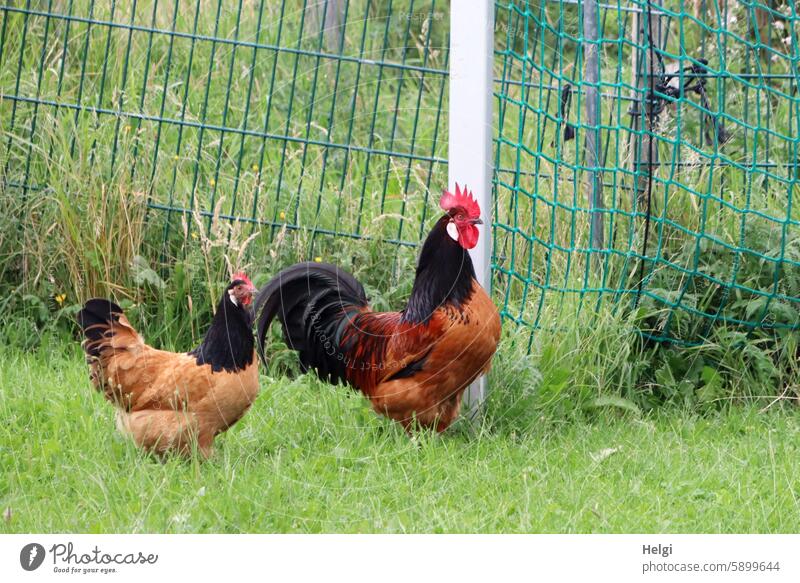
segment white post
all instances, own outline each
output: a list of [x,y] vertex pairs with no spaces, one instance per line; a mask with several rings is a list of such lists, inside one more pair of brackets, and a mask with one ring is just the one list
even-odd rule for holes
[[[450,0],[450,34],[448,171],[448,185],[453,190],[456,182],[461,186],[467,186],[473,193],[480,206],[484,223],[478,245],[470,251],[478,280],[488,293],[491,288],[491,268],[492,206],[491,202],[493,118],[492,114],[493,96],[494,0]],[[473,413],[486,396],[487,383],[485,378],[480,378],[465,393],[465,403]]]

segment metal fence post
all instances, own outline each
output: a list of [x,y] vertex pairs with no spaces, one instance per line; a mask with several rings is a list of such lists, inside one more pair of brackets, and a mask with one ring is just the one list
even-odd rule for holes
[[310,21],[308,36],[313,36],[319,32],[323,34],[327,50],[337,54],[341,37],[344,33],[344,26],[345,4],[345,0],[307,0],[306,10]]
[[603,184],[599,153],[602,147],[601,142],[599,114],[600,105],[599,86],[600,71],[598,37],[598,26],[599,4],[597,0],[585,0],[583,4],[583,50],[585,62],[584,79],[586,119],[586,136],[585,149],[587,158],[586,162],[592,176],[591,193],[589,199],[591,211],[591,250],[602,250],[604,246],[604,215]]
[[[452,0],[450,11],[450,44],[448,182],[451,189],[458,183],[469,187],[480,205],[485,226],[476,246],[471,252],[477,278],[488,292],[491,288],[492,194],[492,130],[494,23],[494,0]],[[465,403],[473,413],[486,396],[487,381],[482,377],[465,392]]]
[[632,95],[635,104],[632,116],[632,126],[633,132],[631,142],[633,149],[631,158],[634,175],[637,208],[646,203],[648,183],[659,165],[657,141],[648,131],[655,120],[654,116],[651,89],[656,84],[657,64],[653,58],[655,48],[660,49],[662,45],[662,19],[661,0],[641,0],[639,9],[634,12],[632,31],[634,49],[632,53]]

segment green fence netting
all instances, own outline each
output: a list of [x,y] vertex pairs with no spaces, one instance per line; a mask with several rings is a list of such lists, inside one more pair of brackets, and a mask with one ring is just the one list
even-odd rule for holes
[[[92,169],[110,179],[124,176],[132,191],[147,193],[151,221],[163,221],[164,247],[173,247],[188,235],[183,225],[187,212],[250,223],[272,238],[283,227],[317,236],[375,239],[406,246],[418,243],[429,194],[446,184],[447,5],[445,1],[284,0],[12,0],[0,8],[0,86],[5,186],[16,187],[23,196],[47,188],[61,140],[68,139],[70,154],[92,157]],[[75,153],[90,133],[91,152]]]
[[[718,323],[752,329],[795,329],[800,295],[800,240],[794,198],[798,175],[800,123],[798,17],[796,4],[784,0],[591,2],[597,27],[589,29],[585,2],[508,0],[496,2],[495,107],[494,292],[506,320],[535,329],[601,306],[638,310],[649,337],[697,343]],[[192,229],[210,228],[212,216],[251,228],[271,240],[284,231],[300,233],[311,257],[317,240],[360,239],[410,254],[428,230],[438,193],[447,182],[447,107],[449,3],[444,0],[8,0],[0,9],[0,164],[3,189],[26,201],[47,195],[64,165],[76,158],[103,181],[114,181],[147,198],[149,226],[155,225],[167,256],[192,243]],[[597,48],[597,67],[585,57]],[[598,146],[587,150],[587,136]]]
[[[800,216],[792,197],[797,193],[800,137],[800,52],[797,47],[800,20],[795,2],[694,1],[592,3],[597,31],[588,29],[584,2],[497,2],[497,102],[495,271],[505,317],[534,328],[603,304],[639,310],[648,337],[694,343],[707,336],[713,325],[728,324],[751,330],[796,328],[800,287]],[[598,48],[599,63],[593,70],[586,57],[591,44]],[[589,135],[598,141],[596,162],[586,146]],[[596,106],[597,116],[588,117],[590,101]]]

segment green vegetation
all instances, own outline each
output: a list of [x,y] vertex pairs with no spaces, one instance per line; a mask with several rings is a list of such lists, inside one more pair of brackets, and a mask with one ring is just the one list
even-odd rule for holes
[[[632,44],[623,42],[632,14],[602,16],[601,108],[606,212],[606,249],[590,249],[589,172],[584,159],[585,105],[577,89],[583,67],[578,6],[551,2],[500,2],[497,13],[497,158],[494,297],[504,316],[504,338],[496,359],[485,419],[473,426],[463,422],[440,438],[424,434],[410,441],[397,427],[373,415],[361,397],[297,374],[297,362],[273,330],[261,396],[250,414],[224,438],[210,463],[154,462],[114,433],[112,409],[91,391],[77,346],[73,316],[88,296],[114,296],[149,343],[183,351],[198,342],[231,269],[244,267],[258,286],[292,262],[315,258],[339,264],[363,281],[374,308],[397,309],[409,294],[418,244],[438,214],[435,202],[446,181],[447,2],[396,0],[390,14],[382,3],[352,0],[341,45],[319,33],[313,17],[285,1],[139,0],[136,4],[65,0],[30,0],[0,7],[0,468],[0,509],[11,508],[2,531],[603,531],[792,531],[798,523],[797,484],[798,302],[800,295],[800,205],[788,203],[796,192],[798,96],[790,91],[796,69],[787,3],[770,16],[771,38],[756,39],[751,5],[731,2],[728,14],[687,15],[670,33],[663,56],[667,65],[699,63],[727,74],[707,79],[710,111],[725,121],[726,140],[707,141],[709,118],[694,92],[666,105],[654,130],[661,164],[653,176],[647,255],[643,263],[645,208],[635,194],[629,108],[635,94]],[[578,130],[578,140],[563,142],[559,96],[568,81],[575,89],[566,119]]]
[[[418,242],[437,215],[435,200],[445,180],[445,88],[447,6],[436,2],[394,5],[392,12],[353,0],[340,47],[317,30],[313,15],[270,2],[222,3],[168,4],[107,5],[80,1],[33,3],[30,7],[3,11],[0,87],[5,96],[24,95],[30,100],[0,99],[4,132],[0,227],[0,341],[24,349],[34,349],[43,333],[73,334],[72,315],[91,296],[114,296],[150,341],[167,348],[197,343],[231,268],[246,268],[258,285],[292,262],[316,257],[342,265],[363,280],[376,309],[398,308],[410,290],[417,249],[391,241]],[[495,237],[495,296],[515,347],[508,359],[533,351],[544,359],[543,386],[569,387],[570,406],[579,409],[602,393],[647,411],[665,401],[706,411],[733,399],[797,399],[796,334],[800,280],[796,206],[787,204],[787,177],[760,167],[703,166],[709,160],[789,164],[795,115],[781,89],[786,79],[766,77],[756,90],[740,80],[709,81],[708,90],[731,117],[776,132],[770,146],[751,140],[752,130],[727,118],[729,144],[704,144],[705,117],[694,106],[693,93],[663,110],[658,131],[661,160],[671,160],[671,136],[681,135],[680,167],[661,166],[655,177],[648,259],[642,266],[643,210],[632,205],[627,116],[612,97],[602,99],[603,140],[609,147],[605,177],[609,208],[606,251],[588,253],[587,174],[575,142],[559,143],[557,92],[542,85],[541,63],[566,81],[582,68],[578,13],[573,5],[498,4],[497,75],[506,81],[524,77],[535,85],[500,84],[498,165],[504,170],[519,163],[517,176],[498,173]],[[611,42],[632,25],[628,12],[622,20],[603,18],[603,90],[623,98],[630,92],[632,47]],[[725,49],[750,71],[768,54],[763,75],[789,73],[784,46],[730,35]],[[703,21],[686,17],[682,35],[670,34],[665,56],[679,56],[681,41],[691,59],[708,58],[710,68],[721,66]],[[292,373],[295,362],[275,336],[272,348],[283,372]],[[535,42],[544,20],[558,19],[560,29],[545,31],[556,44]],[[749,22],[738,6],[725,22],[734,29]],[[403,62],[412,69],[380,68],[359,59]],[[578,93],[569,118],[580,130],[583,110]],[[314,143],[323,140],[366,149],[343,150]],[[651,344],[653,336],[674,338],[679,344]],[[535,118],[534,107],[556,117]],[[763,94],[755,111],[746,104]],[[639,298],[639,275],[646,275]]]
[[[798,96],[794,94],[796,13],[788,3],[777,2],[774,13],[761,12],[745,2],[729,2],[718,11],[709,4],[662,3],[668,14],[652,23],[661,50],[650,52],[645,33],[635,34],[635,12],[608,10],[600,13],[599,129],[601,178],[604,183],[604,244],[594,249],[590,237],[592,173],[583,142],[590,129],[582,83],[585,74],[582,14],[567,2],[498,2],[498,142],[496,156],[498,166],[495,245],[505,312],[522,323],[552,326],[540,307],[565,302],[570,310],[575,294],[591,309],[603,303],[620,303],[622,309],[641,308],[638,326],[650,337],[686,345],[729,341],[728,323],[762,345],[774,341],[781,331],[797,328],[800,303],[800,209],[791,201],[798,193]],[[652,133],[655,168],[650,186],[635,162],[646,156],[647,143],[632,114],[650,91],[643,63],[652,57],[656,84],[666,82],[657,92],[659,113],[652,123],[638,122]],[[564,137],[567,122],[577,134],[571,141]],[[634,2],[630,8],[646,10],[647,2]],[[572,96],[568,106],[562,107],[563,91]]]
[[[340,262],[364,278],[369,289],[396,290],[395,300],[410,288],[416,245],[435,216],[436,200],[446,180],[446,167],[439,162],[446,154],[446,78],[445,69],[446,5],[397,3],[391,13],[375,2],[351,1],[340,46],[328,47],[313,14],[289,3],[142,0],[136,3],[45,0],[0,9],[0,299],[0,320],[16,322],[7,341],[28,344],[57,317],[68,316],[89,296],[114,295],[151,338],[166,345],[196,340],[232,267],[248,269],[257,284],[293,261],[314,257]],[[402,62],[415,69],[381,68],[373,61]],[[370,238],[369,251],[360,238]]]
[[800,519],[796,488],[800,478],[800,422],[796,415],[778,408],[763,414],[749,407],[701,416],[680,410],[641,416],[598,410],[582,420],[560,419],[550,411],[529,412],[526,425],[491,411],[483,424],[470,428],[463,420],[443,436],[421,434],[411,441],[398,426],[374,415],[365,400],[347,389],[328,387],[310,378],[262,377],[262,394],[242,421],[217,441],[215,456],[209,462],[155,461],[116,434],[112,408],[91,388],[76,345],[65,347],[60,341],[32,354],[3,350],[0,375],[0,508],[9,518],[0,518],[0,532],[478,532],[794,532]]

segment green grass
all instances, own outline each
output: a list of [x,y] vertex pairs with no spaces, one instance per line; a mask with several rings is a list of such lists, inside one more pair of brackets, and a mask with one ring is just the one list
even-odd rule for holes
[[[341,265],[362,280],[376,310],[398,309],[409,295],[417,250],[390,241],[417,243],[438,215],[436,200],[446,180],[446,152],[448,94],[446,76],[319,57],[322,36],[289,1],[281,21],[281,2],[150,1],[110,4],[79,0],[31,0],[32,12],[0,11],[5,34],[0,59],[0,347],[0,508],[12,511],[2,530],[87,531],[791,531],[799,523],[794,495],[797,421],[790,405],[800,394],[797,354],[800,283],[800,207],[787,203],[798,187],[784,171],[796,158],[797,98],[779,76],[753,86],[733,77],[708,80],[711,111],[727,115],[728,144],[707,145],[693,93],[666,108],[656,129],[663,164],[655,174],[644,295],[634,304],[644,240],[642,213],[632,194],[629,94],[633,53],[613,12],[603,23],[602,138],[609,147],[606,165],[607,250],[589,253],[588,173],[581,149],[587,124],[578,92],[567,117],[579,130],[577,141],[560,141],[559,88],[581,80],[580,14],[576,5],[530,1],[498,4],[495,74],[514,83],[497,86],[496,131],[498,172],[494,227],[494,297],[504,316],[505,339],[495,361],[484,423],[410,441],[397,427],[375,416],[358,395],[304,378],[289,381],[297,362],[272,336],[272,365],[255,409],[219,443],[210,463],[154,462],[114,433],[111,407],[91,391],[76,345],[61,340],[73,330],[72,315],[93,294],[114,297],[150,342],[169,349],[185,348],[200,339],[231,268],[246,268],[258,286],[291,262],[317,257]],[[440,70],[446,67],[448,4],[439,0],[395,0],[392,13],[375,2],[351,0],[342,55]],[[665,58],[708,58],[711,70],[788,75],[796,70],[786,43],[753,44],[744,2],[730,5],[740,23],[724,35],[725,52],[708,26],[719,22],[718,15],[687,16],[668,39]],[[641,332],[701,343],[684,346],[650,343]],[[245,222],[163,210],[164,206],[237,216]],[[326,141],[384,153],[320,146]],[[708,159],[744,165],[707,168]],[[775,171],[746,165],[767,161],[778,164]]]
[[462,422],[442,436],[422,434],[412,441],[397,426],[374,415],[361,397],[343,388],[331,388],[307,376],[293,380],[262,377],[262,391],[253,408],[236,427],[218,439],[214,456],[209,462],[171,460],[161,463],[142,453],[115,432],[112,408],[91,389],[79,351],[47,344],[37,353],[3,352],[0,377],[0,507],[11,510],[11,518],[0,519],[0,532],[597,532],[794,532],[800,522],[796,485],[800,479],[800,422],[796,415],[776,410],[760,413],[752,407],[734,408],[702,417],[674,409],[644,416],[603,414],[579,421],[565,421],[545,414],[530,429],[514,432],[491,417],[482,425],[469,428]]

